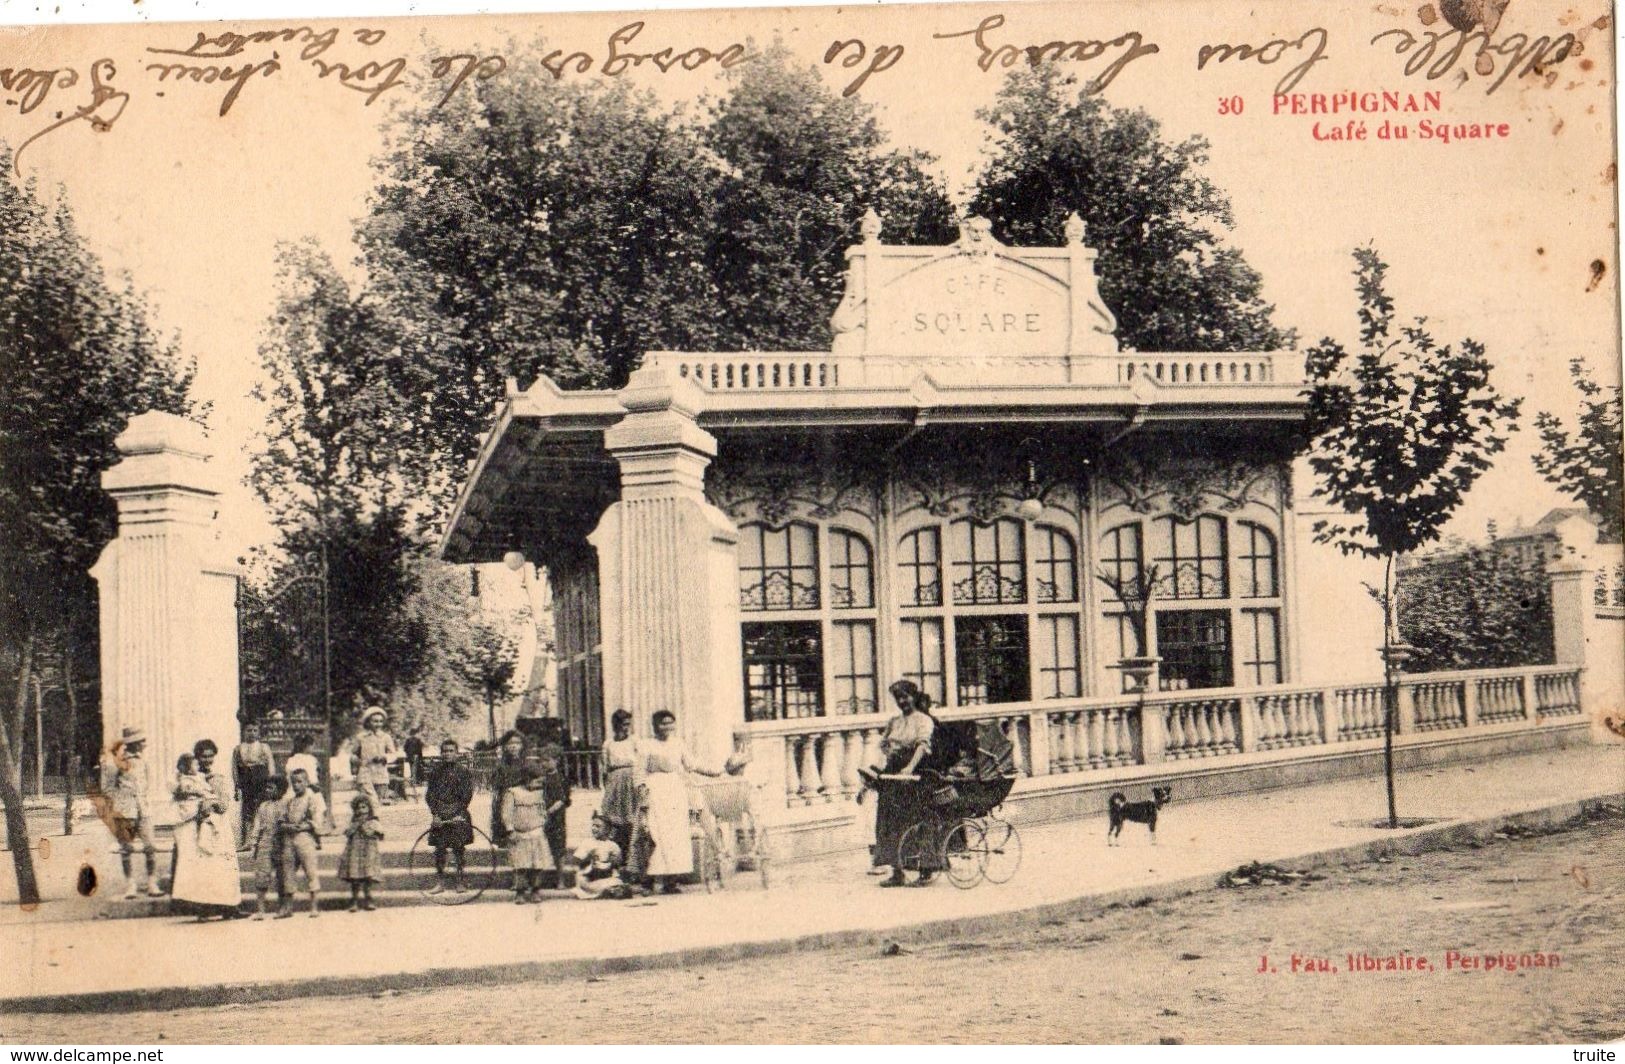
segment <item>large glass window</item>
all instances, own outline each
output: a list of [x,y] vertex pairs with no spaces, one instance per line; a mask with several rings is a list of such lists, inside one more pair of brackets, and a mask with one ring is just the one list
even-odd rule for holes
[[913,681],[939,705],[945,702],[946,677],[943,654],[943,621],[937,618],[911,618],[900,622],[900,661],[903,677]]
[[1079,663],[1078,618],[1074,613],[1039,617],[1037,621],[1037,635],[1034,641],[1034,654],[1037,660],[1039,685],[1034,697],[1040,699],[1075,697],[1081,694],[1081,672]]
[[1230,615],[1228,610],[1171,610],[1158,612],[1156,621],[1157,647],[1161,659],[1160,674],[1165,687],[1174,690],[1232,686]]
[[1107,532],[1103,538],[1103,550],[1102,566],[1109,579],[1118,585],[1131,586],[1138,580],[1143,568],[1143,546],[1141,529],[1138,524],[1119,526]]
[[1156,550],[1154,561],[1159,573],[1159,596],[1173,599],[1222,599],[1228,597],[1226,530],[1224,519],[1211,515],[1201,515],[1190,521],[1171,516],[1158,518],[1153,522]]
[[1130,582],[1144,560],[1156,566],[1156,587],[1148,605],[1147,634],[1152,645],[1141,648],[1122,606],[1111,595],[1104,598],[1101,611],[1105,627],[1100,643],[1107,666],[1122,658],[1148,653],[1159,657],[1158,682],[1163,691],[1234,685],[1268,685],[1282,683],[1287,671],[1283,652],[1281,559],[1278,535],[1265,524],[1207,513],[1187,517],[1164,515],[1131,522],[1105,531],[1101,536],[1102,570],[1109,579]]
[[741,609],[746,612],[815,609],[820,605],[816,527],[803,523],[793,523],[781,529],[752,524],[741,529],[739,544]]
[[830,648],[833,689],[832,707],[835,714],[869,713],[877,710],[877,690],[875,670],[874,623],[869,621],[839,622],[832,625]]
[[1242,675],[1243,682],[1259,685],[1279,684],[1282,678],[1279,643],[1279,613],[1275,610],[1246,609],[1241,611]]
[[899,545],[899,578],[901,603],[906,606],[930,607],[942,604],[940,534],[936,528],[926,528],[911,533],[903,537]]
[[996,605],[1024,603],[1027,599],[1021,523],[1011,519],[1001,519],[988,524],[958,520],[950,526],[954,603],[964,605]]
[[801,718],[820,715],[822,710],[822,664],[820,626],[817,622],[774,622],[743,624],[743,663],[746,700],[746,718],[751,721]]
[[871,553],[867,543],[855,533],[833,528],[830,532],[830,602],[834,609],[868,609],[874,605]]
[[877,711],[873,553],[868,541],[853,531],[796,521],[780,529],[752,523],[740,528],[739,555],[742,611],[753,616],[741,629],[743,679],[747,720],[758,721]]
[[1059,529],[1047,526],[1039,526],[1034,529],[1035,552],[1035,596],[1038,603],[1068,603],[1078,601],[1078,589],[1076,551],[1071,537]]
[[1242,552],[1239,557],[1238,583],[1241,596],[1251,598],[1271,598],[1279,596],[1276,542],[1274,536],[1260,525],[1241,522],[1239,539]]
[[957,705],[965,705],[1027,701],[1030,697],[1027,620],[1026,616],[961,616],[955,622]]

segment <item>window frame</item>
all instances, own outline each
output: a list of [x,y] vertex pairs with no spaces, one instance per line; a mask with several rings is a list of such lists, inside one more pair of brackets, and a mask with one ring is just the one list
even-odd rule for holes
[[[819,627],[819,671],[821,682],[817,712],[810,717],[829,717],[849,715],[837,711],[836,695],[843,677],[849,679],[855,674],[838,673],[835,654],[838,626],[867,625],[870,632],[868,665],[873,673],[874,693],[868,713],[880,712],[880,584],[877,575],[875,537],[846,522],[794,518],[775,525],[764,521],[744,522],[738,527],[741,536],[752,530],[782,531],[798,524],[812,529],[816,568],[817,606],[753,611],[741,608],[738,644],[741,660],[740,683],[748,718],[750,689],[744,659],[744,638],[747,624],[817,623]],[[834,585],[837,573],[845,570],[850,576],[854,566],[836,563],[837,542],[849,545],[854,540],[868,553],[868,605],[837,605]],[[840,557],[849,564],[852,555],[843,549]],[[737,567],[742,581],[745,568],[742,564]]]

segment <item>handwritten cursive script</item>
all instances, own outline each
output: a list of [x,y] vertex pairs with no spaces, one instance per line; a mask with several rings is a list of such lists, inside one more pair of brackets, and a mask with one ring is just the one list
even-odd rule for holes
[[[112,87],[111,83],[118,73],[112,59],[104,58],[94,62],[90,68],[91,98],[87,103],[64,115],[22,142],[13,155],[14,171],[21,176],[20,161],[27,148],[52,132],[79,121],[88,122],[95,132],[109,132],[127,107],[130,98],[129,94]],[[58,87],[69,88],[79,81],[75,73],[73,80],[63,84],[57,81]]]
[[1126,32],[1111,40],[1058,40],[1040,44],[1016,45],[992,42],[991,34],[1005,25],[1005,15],[989,15],[972,29],[950,33],[933,34],[936,39],[971,38],[977,51],[977,65],[985,73],[994,67],[1009,68],[1022,61],[1036,67],[1045,62],[1087,62],[1104,58],[1115,50],[1119,51],[1105,68],[1083,87],[1090,94],[1102,92],[1132,61],[1161,51],[1158,45],[1144,43],[1142,35],[1134,31]]
[[1474,69],[1485,78],[1495,71],[1497,55],[1504,60],[1499,73],[1486,90],[1486,95],[1494,93],[1511,77],[1525,74],[1561,63],[1576,50],[1577,42],[1572,34],[1564,33],[1554,38],[1543,35],[1532,39],[1524,33],[1510,34],[1497,44],[1485,29],[1411,32],[1403,27],[1382,32],[1370,39],[1373,46],[1387,38],[1394,38],[1394,54],[1407,57],[1402,69],[1407,76],[1418,75],[1432,81],[1450,74],[1467,55],[1472,55]]

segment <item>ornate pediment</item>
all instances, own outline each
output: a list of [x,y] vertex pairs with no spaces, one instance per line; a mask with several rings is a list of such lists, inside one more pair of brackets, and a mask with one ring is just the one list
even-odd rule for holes
[[846,295],[832,319],[835,355],[907,361],[990,363],[1038,359],[1069,360],[1118,354],[1115,317],[1101,299],[1094,267],[1097,252],[1086,246],[1084,224],[1074,215],[1068,224],[1066,242],[1062,247],[1014,248],[996,239],[986,218],[971,218],[962,224],[960,240],[943,248],[880,244],[878,219],[871,212],[863,226],[864,243],[849,249]]

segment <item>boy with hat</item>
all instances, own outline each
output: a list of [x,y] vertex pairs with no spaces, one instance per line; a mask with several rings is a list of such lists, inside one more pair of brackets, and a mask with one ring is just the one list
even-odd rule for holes
[[146,742],[145,732],[138,728],[123,727],[120,739],[112,745],[101,766],[101,791],[107,802],[108,822],[119,845],[122,869],[126,880],[125,899],[136,897],[140,889],[133,875],[132,854],[137,841],[144,854],[147,895],[155,897],[163,895],[156,871],[156,848],[153,838],[147,767],[142,757]]
[[387,714],[381,707],[372,706],[363,714],[362,721],[364,729],[357,742],[358,763],[356,782],[358,792],[369,795],[373,799],[375,807],[391,804],[390,793],[389,765],[400,756],[393,737],[386,729]]

